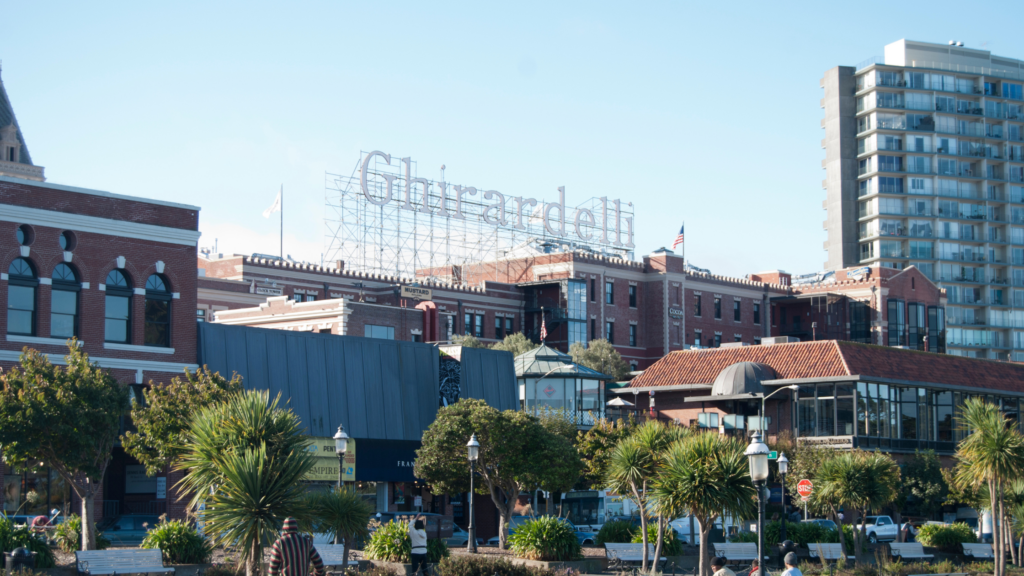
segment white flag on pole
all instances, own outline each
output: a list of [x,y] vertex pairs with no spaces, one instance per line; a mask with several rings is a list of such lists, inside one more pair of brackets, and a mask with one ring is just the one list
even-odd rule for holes
[[273,204],[263,212],[263,218],[269,218],[272,213],[281,211],[281,192],[277,195]]

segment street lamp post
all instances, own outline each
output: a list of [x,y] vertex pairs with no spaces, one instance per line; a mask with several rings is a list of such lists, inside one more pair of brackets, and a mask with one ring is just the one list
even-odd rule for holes
[[[343,425],[339,424],[338,430],[334,436],[335,444],[335,450],[339,460],[339,469],[337,486],[340,491],[343,487],[344,461],[345,454],[347,450],[348,436],[343,429]],[[340,532],[336,532],[335,540],[335,544],[341,544],[340,539]]]
[[758,501],[758,576],[766,575],[763,568],[764,550],[764,486],[769,474],[768,463],[769,448],[761,440],[761,433],[755,432],[745,453],[749,460],[749,467],[752,480],[757,491]]
[[779,457],[777,461],[778,467],[782,480],[782,502],[783,512],[781,521],[780,542],[786,541],[786,524],[787,516],[786,493],[785,477],[788,471],[788,464],[789,462],[784,453],[780,453]]
[[467,552],[476,554],[477,550],[474,523],[474,505],[473,507],[474,488],[475,464],[478,458],[479,450],[479,444],[474,433],[467,444],[468,456],[471,470],[470,479],[470,490],[468,496],[468,508],[469,518],[467,532],[468,537],[467,548]]
[[762,397],[761,410],[759,416],[759,426],[760,432],[766,436],[767,434],[767,428],[764,422],[765,414],[765,401],[776,393],[786,389],[795,391],[799,389],[799,385],[788,385],[779,388],[769,394]]

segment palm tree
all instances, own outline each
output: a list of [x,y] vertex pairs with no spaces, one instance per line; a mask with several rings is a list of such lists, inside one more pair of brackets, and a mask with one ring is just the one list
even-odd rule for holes
[[876,452],[853,451],[839,453],[821,463],[815,476],[815,487],[816,497],[819,501],[835,506],[844,506],[853,512],[852,522],[856,525],[857,520],[861,519],[861,531],[854,530],[855,555],[859,564],[864,561],[863,545],[866,534],[866,523],[862,520],[867,514],[876,511],[892,502],[896,498],[900,475],[899,467],[889,456]]
[[[636,505],[640,513],[643,548],[641,569],[646,571],[648,564],[648,541],[647,522],[652,511],[650,490],[652,482],[659,470],[666,450],[671,443],[685,435],[688,430],[680,427],[671,427],[655,420],[650,420],[635,430],[630,436],[619,442],[610,456],[607,473],[607,482],[608,488],[626,496]],[[664,537],[665,524],[663,515],[659,514],[655,558],[659,557]]]
[[310,506],[314,511],[314,524],[316,532],[329,534],[334,540],[344,539],[344,558],[343,565],[347,565],[348,556],[354,542],[359,538],[364,538],[369,535],[368,524],[373,508],[370,504],[351,488],[336,488],[329,491],[314,492],[309,499]]
[[673,442],[666,452],[662,468],[653,489],[653,496],[661,510],[677,513],[687,511],[696,519],[700,528],[700,576],[710,575],[710,553],[707,540],[715,522],[723,513],[747,518],[754,513],[756,492],[749,475],[749,466],[744,451],[746,447],[741,441],[713,433],[698,433]]
[[999,410],[997,406],[978,398],[973,398],[965,402],[958,418],[958,429],[968,433],[958,446],[956,456],[959,462],[955,478],[958,485],[979,488],[985,485],[988,489],[993,526],[995,560],[994,565],[994,576],[1002,576],[1005,572],[1006,545],[1004,531],[1006,516],[1005,495],[1007,484],[1024,472],[1024,437]]
[[192,493],[191,506],[207,503],[204,518],[207,532],[215,544],[242,550],[247,576],[255,576],[259,573],[263,547],[269,544],[279,531],[285,517],[310,518],[302,479],[315,464],[315,455],[307,451],[309,440],[302,432],[301,423],[294,413],[278,406],[280,396],[271,402],[268,391],[246,391],[231,395],[225,402],[203,409],[193,420],[186,434],[185,452],[175,464],[175,469],[187,472],[178,485],[183,494]]

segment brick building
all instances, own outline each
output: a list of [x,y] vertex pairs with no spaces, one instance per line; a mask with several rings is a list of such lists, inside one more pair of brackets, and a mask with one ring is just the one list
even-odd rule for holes
[[762,346],[740,346],[711,350],[676,351],[659,361],[619,391],[649,414],[653,397],[655,417],[742,436],[758,428],[758,414],[763,396],[779,392],[765,401],[765,428],[771,440],[781,431],[790,431],[798,442],[841,448],[879,449],[898,454],[930,449],[948,457],[964,434],[954,426],[954,407],[975,396],[997,403],[1008,417],[1020,423],[1020,403],[1024,396],[1024,365],[834,340],[778,344],[766,339]]
[[[196,275],[194,263],[198,233],[198,207],[44,182],[42,168],[33,165],[5,91],[0,82],[0,147],[5,155],[0,163],[0,258],[0,299],[7,301],[0,313],[4,334],[0,342],[0,367],[7,369],[15,364],[25,346],[47,353],[52,363],[63,364],[69,338],[75,337],[92,359],[139,395],[143,383],[167,381],[186,367],[196,368]],[[22,508],[22,513],[34,513],[66,505],[71,493],[54,471],[18,471],[0,463],[0,507],[9,514],[21,507],[29,490],[40,492],[44,504]],[[135,482],[137,470],[118,447],[105,478],[104,500],[107,512],[123,510],[133,502],[152,507],[158,496],[155,479]],[[103,514],[104,502],[97,502],[97,513]]]
[[[345,270],[343,265],[323,266],[287,261],[272,257],[204,255],[200,257],[198,316],[226,323],[417,341],[448,341],[453,335],[470,333],[488,344],[519,331],[538,342],[542,316],[549,345],[565,352],[572,343],[608,338],[626,361],[641,371],[671,351],[693,347],[708,348],[739,342],[758,345],[764,337],[785,335],[804,340],[830,338],[923,348],[927,339],[929,350],[942,351],[944,292],[913,267],[901,271],[876,267],[840,271],[794,286],[791,275],[780,271],[757,273],[745,278],[731,278],[684,266],[684,260],[663,248],[637,262],[576,251],[554,252],[543,246],[531,246],[504,260],[478,263],[470,267],[423,270],[417,278],[402,278]],[[401,286],[430,290],[429,302],[401,296]]]

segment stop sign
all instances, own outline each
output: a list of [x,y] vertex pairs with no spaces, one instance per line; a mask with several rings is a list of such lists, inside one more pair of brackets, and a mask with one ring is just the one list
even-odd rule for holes
[[813,485],[811,481],[806,479],[802,479],[804,480],[800,480],[797,486],[797,490],[801,497],[808,498],[812,493],[813,489]]

